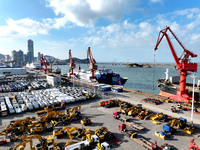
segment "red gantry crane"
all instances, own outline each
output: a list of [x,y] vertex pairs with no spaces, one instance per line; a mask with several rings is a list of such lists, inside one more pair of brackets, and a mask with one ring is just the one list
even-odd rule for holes
[[93,57],[91,52],[90,47],[88,47],[87,54],[87,59],[89,59],[90,63],[89,69],[91,70],[91,74],[92,74],[90,78],[91,81],[91,79],[96,80],[95,73],[96,69],[97,71],[98,66],[94,64],[96,64],[96,63],[95,59]]
[[41,54],[40,67],[41,65],[40,71],[43,71],[44,67],[43,69],[44,62],[44,58],[43,54]]
[[70,62],[69,67],[69,76],[74,75],[75,75],[73,71],[73,70],[76,66],[71,54],[71,50],[69,50],[69,58]]
[[[41,54],[41,58],[40,63],[41,66],[40,71],[49,72],[49,69],[47,69],[47,66],[49,66],[49,64],[47,60],[45,58],[44,60],[44,56],[45,55]],[[45,67],[46,68],[43,68],[43,64]]]
[[[179,102],[184,102],[189,103],[192,98],[188,95],[188,92],[186,88],[186,78],[188,74],[187,72],[189,71],[193,72],[197,72],[197,63],[191,63],[189,57],[197,57],[197,55],[186,49],[185,48],[175,35],[170,28],[171,27],[166,27],[166,28],[160,31],[159,34],[156,45],[154,50],[157,50],[158,46],[163,38],[165,36],[169,45],[171,51],[173,56],[176,63],[176,70],[180,71],[180,80],[179,84],[180,88],[181,89],[177,90],[177,94],[173,96],[170,96],[170,98],[178,101]],[[183,52],[180,58],[178,58],[178,57],[171,42],[169,37],[167,33],[168,29],[174,37],[183,49]]]

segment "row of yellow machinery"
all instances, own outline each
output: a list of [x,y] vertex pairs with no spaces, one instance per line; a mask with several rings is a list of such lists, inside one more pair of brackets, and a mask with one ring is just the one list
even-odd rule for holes
[[[156,113],[140,106],[135,106],[128,103],[119,103],[119,111],[113,113],[113,117],[122,121],[124,123],[119,125],[123,126],[127,125],[129,126],[135,131],[139,131],[138,128],[135,127],[139,126],[133,122],[126,122],[127,118],[125,119],[121,119],[125,117],[122,117],[121,114],[123,114],[132,117],[145,120],[148,119],[152,120],[152,123],[157,124],[161,124],[161,122],[167,122],[167,124],[164,124],[163,127],[163,131],[156,131],[154,135],[164,140],[168,138],[176,131],[181,131],[190,135],[191,134],[193,133],[194,129],[192,125],[188,124],[186,119],[182,118],[174,118],[165,114],[161,113]],[[149,145],[144,144],[143,139],[142,140],[138,140],[134,140],[146,147]]]
[[[10,123],[4,130],[0,131],[0,135],[10,139],[10,143],[21,139],[21,143],[18,144],[12,149],[15,150],[19,149],[24,150],[28,145],[30,150],[46,150],[50,149],[54,150],[58,150],[62,149],[57,145],[59,144],[55,141],[55,137],[58,138],[62,136],[68,135],[69,139],[75,139],[73,138],[79,139],[79,137],[82,141],[78,143],[72,141],[68,141],[63,148],[67,150],[69,146],[70,147],[75,147],[78,149],[83,149],[83,147],[91,147],[96,148],[100,150],[110,150],[110,145],[106,141],[114,137],[110,131],[105,127],[99,127],[96,131],[92,131],[89,129],[74,127],[65,126],[69,123],[75,120],[80,120],[81,125],[87,125],[92,123],[90,119],[86,117],[82,119],[80,113],[81,115],[81,105],[74,107],[70,109],[66,109],[65,112],[54,111],[54,106],[49,107],[37,112],[38,118],[34,117],[10,121]],[[44,131],[53,131],[53,135],[47,136],[48,137],[43,137],[38,134]],[[38,139],[38,144],[34,146],[33,141],[34,139]],[[57,127],[61,125],[63,127]]]

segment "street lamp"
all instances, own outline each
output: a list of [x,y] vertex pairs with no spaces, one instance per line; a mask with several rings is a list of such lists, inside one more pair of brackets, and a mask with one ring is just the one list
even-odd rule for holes
[[194,105],[194,94],[195,80],[196,76],[197,78],[196,74],[194,74],[190,77],[193,78],[193,88],[192,101],[192,105],[191,118],[191,124],[193,127],[193,119]]

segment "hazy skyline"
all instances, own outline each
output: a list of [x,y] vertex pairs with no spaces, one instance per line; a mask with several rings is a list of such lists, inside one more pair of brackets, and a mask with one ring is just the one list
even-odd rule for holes
[[[172,0],[91,0],[34,0],[30,1],[24,0],[14,0],[10,1],[2,0],[0,4],[0,53],[10,55],[12,50],[21,50],[27,54],[27,40],[31,38],[34,42],[34,55],[37,56],[38,51],[46,55],[50,55],[60,59],[68,59],[68,52],[71,48],[73,57],[82,58],[86,58],[88,45],[90,46],[93,56],[97,62],[125,62],[129,59],[130,62],[154,62],[154,49],[159,31],[168,24],[186,48],[199,56],[191,61],[199,62],[200,53],[199,49],[200,33],[200,0],[180,0],[176,1]],[[155,62],[174,62],[171,52],[165,39],[163,39],[156,53]],[[176,41],[172,40],[174,46],[179,57],[183,51],[180,46],[176,47],[178,45]]]

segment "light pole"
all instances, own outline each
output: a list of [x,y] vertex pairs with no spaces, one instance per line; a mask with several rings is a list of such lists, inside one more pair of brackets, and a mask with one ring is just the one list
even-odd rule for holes
[[196,76],[197,78],[196,74],[194,74],[190,77],[193,78],[193,88],[192,101],[192,105],[191,118],[191,124],[193,127],[193,119],[194,105],[194,94],[195,80]]

